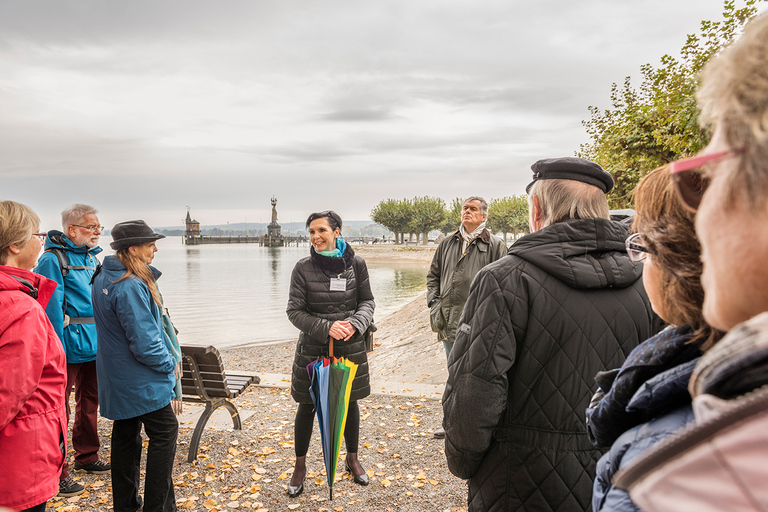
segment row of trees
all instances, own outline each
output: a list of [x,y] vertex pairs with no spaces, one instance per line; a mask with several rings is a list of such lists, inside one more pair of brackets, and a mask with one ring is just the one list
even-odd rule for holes
[[[371,211],[371,219],[395,233],[396,244],[404,243],[406,234],[422,239],[423,244],[427,243],[429,231],[437,231],[448,234],[457,230],[461,222],[462,198],[454,198],[448,206],[442,198],[424,196],[411,199],[388,199],[380,201]],[[488,229],[494,233],[502,233],[505,238],[508,233],[516,235],[528,231],[528,204],[526,195],[492,199],[489,203],[488,216],[486,223]]]
[[699,33],[689,34],[678,58],[665,54],[658,69],[648,64],[641,67],[642,82],[635,88],[628,76],[621,87],[615,83],[611,87],[611,108],[607,110],[589,107],[591,118],[583,122],[591,141],[582,146],[578,156],[597,162],[614,176],[616,185],[608,197],[611,208],[631,208],[631,193],[640,179],[652,170],[671,161],[695,154],[707,144],[710,134],[697,123],[698,111],[695,97],[701,69],[720,49],[732,41],[757,12],[756,3],[766,0],[746,0],[743,7],[736,8],[734,0],[727,0],[724,4],[723,19],[718,21],[702,21]]

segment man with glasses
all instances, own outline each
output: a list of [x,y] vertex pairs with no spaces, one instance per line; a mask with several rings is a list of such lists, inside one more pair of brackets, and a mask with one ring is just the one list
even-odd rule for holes
[[451,472],[469,480],[469,511],[536,510],[590,510],[595,466],[602,453],[591,445],[585,427],[585,411],[595,388],[594,375],[620,366],[633,348],[659,330],[661,322],[653,312],[641,280],[642,266],[631,261],[625,249],[626,226],[610,219],[606,194],[613,186],[612,176],[595,163],[580,158],[567,157],[540,160],[532,165],[533,181],[528,187],[530,233],[515,242],[505,256],[481,269],[475,277],[457,329],[455,344],[449,358],[449,376],[443,400],[446,455]]
[[[70,415],[69,398],[74,385],[76,406],[72,432],[72,445],[75,451],[74,469],[88,473],[105,474],[111,472],[111,465],[99,459],[98,452],[100,445],[97,426],[98,393],[96,367],[97,336],[93,315],[90,280],[99,264],[96,255],[103,250],[98,245],[102,230],[96,209],[89,205],[75,204],[62,212],[63,231],[49,230],[45,246],[45,251],[39,259],[35,272],[55,281],[58,285],[45,310],[65,349],[67,362],[67,378],[66,399],[68,420]],[[66,456],[59,483],[59,496],[68,497],[82,494],[85,489],[70,476]]]

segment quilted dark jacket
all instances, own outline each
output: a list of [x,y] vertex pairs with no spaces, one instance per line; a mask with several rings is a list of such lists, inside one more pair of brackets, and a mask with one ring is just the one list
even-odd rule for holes
[[557,511],[589,510],[595,466],[601,454],[589,441],[584,425],[585,410],[594,391],[594,376],[598,371],[619,367],[633,348],[662,328],[660,320],[653,313],[640,279],[642,267],[631,262],[625,251],[626,228],[619,223],[603,219],[581,219],[557,223],[517,240],[505,257],[483,268],[476,276],[457,331],[456,343],[449,358],[449,376],[443,399],[446,455],[451,472],[462,478],[469,478],[469,510],[484,511],[516,510]]
[[[321,355],[327,357],[329,345],[329,330],[334,321],[347,320],[355,327],[356,333],[347,341],[334,340],[334,356],[348,358],[359,366],[352,385],[350,400],[358,400],[370,394],[368,363],[363,335],[373,319],[375,305],[370,286],[367,268],[363,259],[355,254],[349,245],[341,257],[328,257],[318,254],[310,247],[311,255],[298,261],[293,270],[290,287],[287,314],[291,323],[301,331],[296,349],[292,372],[291,395],[297,402],[312,404],[309,392],[309,379],[306,366]],[[330,281],[332,277],[346,278],[346,291],[330,291]]]

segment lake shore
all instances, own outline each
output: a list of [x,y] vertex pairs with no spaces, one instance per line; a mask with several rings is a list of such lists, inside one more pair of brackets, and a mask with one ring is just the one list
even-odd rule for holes
[[378,262],[406,261],[431,262],[437,247],[437,244],[421,245],[402,245],[380,244],[353,244],[352,246],[356,253],[362,257],[367,261]]

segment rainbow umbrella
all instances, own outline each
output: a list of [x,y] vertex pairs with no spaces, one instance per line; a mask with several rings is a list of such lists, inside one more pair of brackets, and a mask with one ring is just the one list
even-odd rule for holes
[[357,370],[358,365],[345,358],[339,359],[333,357],[333,339],[329,344],[329,358],[321,357],[307,366],[310,382],[310,394],[315,408],[321,435],[321,442],[330,494],[332,500],[332,490],[335,479],[343,433],[345,429],[352,383]]

